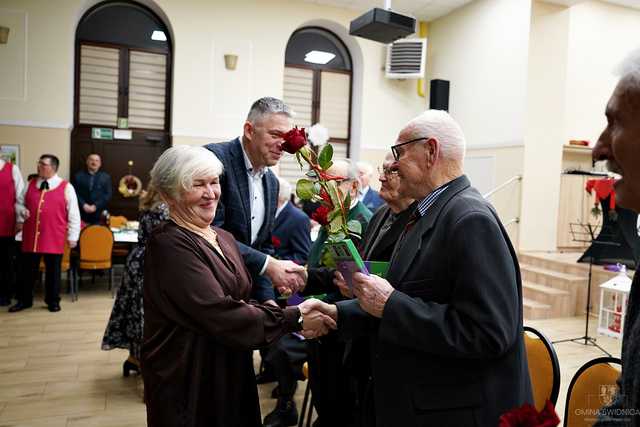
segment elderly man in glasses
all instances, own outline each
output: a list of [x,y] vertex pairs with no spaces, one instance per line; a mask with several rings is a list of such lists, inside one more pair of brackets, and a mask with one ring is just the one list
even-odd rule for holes
[[[354,274],[354,292],[356,299],[329,305],[317,301],[316,307],[337,319],[339,331],[344,337],[367,335],[371,338],[375,409],[378,426],[496,426],[500,415],[533,400],[522,333],[522,288],[517,258],[508,236],[493,208],[471,185],[463,170],[465,139],[460,126],[444,111],[429,110],[412,120],[401,130],[393,150],[401,194],[416,199],[419,203],[394,250],[386,279],[359,273]],[[342,278],[337,276],[336,284],[341,286]]]

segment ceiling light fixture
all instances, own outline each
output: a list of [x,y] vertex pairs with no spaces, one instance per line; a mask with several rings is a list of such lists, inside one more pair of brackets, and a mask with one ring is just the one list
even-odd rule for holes
[[160,41],[168,41],[164,32],[159,30],[154,30],[151,36],[152,41],[153,40]]
[[335,58],[335,54],[328,52],[313,50],[306,53],[304,59],[306,62],[323,65],[326,64]]

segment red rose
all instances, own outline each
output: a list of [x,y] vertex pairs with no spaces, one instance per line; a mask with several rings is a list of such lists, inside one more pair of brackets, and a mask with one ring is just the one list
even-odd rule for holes
[[324,206],[319,206],[314,212],[311,217],[314,220],[320,224],[324,226],[329,224],[328,219],[328,215],[330,211],[328,207]]
[[544,409],[539,413],[533,406],[526,404],[518,408],[516,408],[502,415],[499,420],[499,427],[554,427],[558,425],[560,421],[551,402],[547,399]]
[[274,247],[275,248],[279,248],[281,245],[281,241],[277,236],[273,235],[272,236],[272,243]]
[[285,134],[283,136],[284,141],[282,145],[282,149],[287,152],[291,154],[295,154],[298,150],[307,144],[306,134],[304,128],[299,129],[296,127],[294,127]]
[[323,201],[327,203],[328,204],[326,205],[333,206],[333,204],[330,196],[327,191],[323,188],[322,188],[319,195]]

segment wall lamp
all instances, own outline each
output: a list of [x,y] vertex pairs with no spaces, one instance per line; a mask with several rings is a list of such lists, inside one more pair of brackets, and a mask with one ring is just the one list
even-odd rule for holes
[[228,70],[235,70],[237,65],[238,55],[232,54],[225,54],[224,57],[225,64],[225,68]]
[[9,31],[10,29],[8,27],[0,26],[0,44],[7,44],[8,40]]

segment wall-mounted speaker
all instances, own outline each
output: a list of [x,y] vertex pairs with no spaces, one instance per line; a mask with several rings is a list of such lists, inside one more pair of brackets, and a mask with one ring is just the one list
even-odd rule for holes
[[450,82],[446,80],[436,79],[430,80],[430,109],[434,109],[448,111],[449,107],[449,96]]

